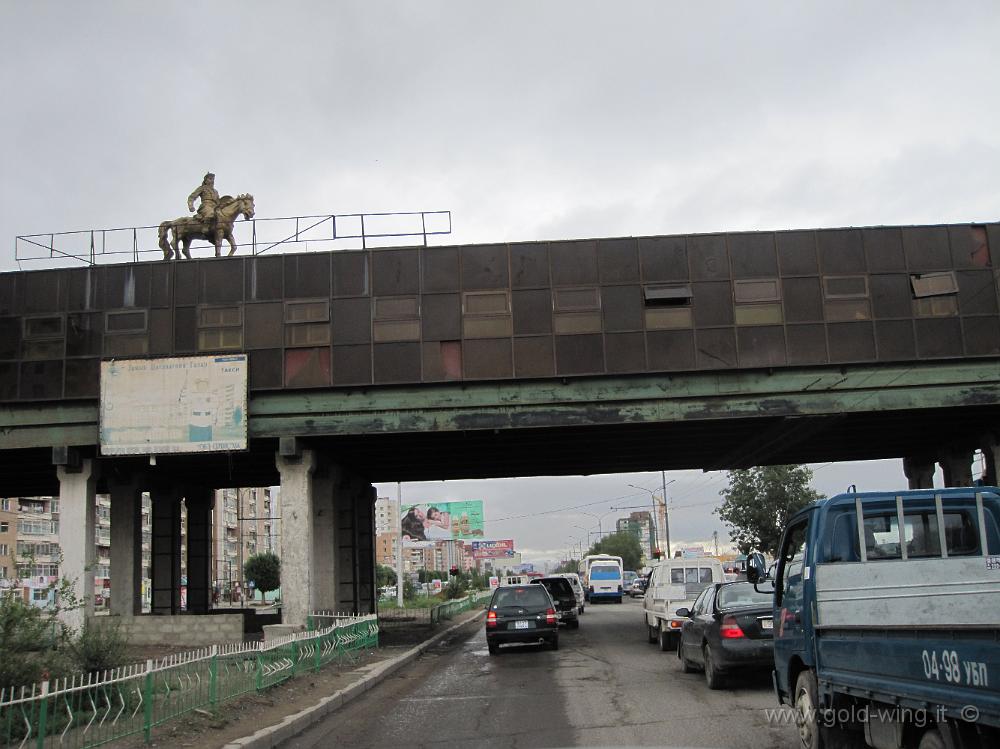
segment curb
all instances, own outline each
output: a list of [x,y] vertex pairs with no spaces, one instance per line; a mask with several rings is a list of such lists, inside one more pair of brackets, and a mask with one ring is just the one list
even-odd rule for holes
[[394,658],[375,664],[368,674],[355,683],[321,699],[319,703],[286,717],[279,723],[259,730],[251,735],[225,744],[223,749],[271,749],[303,732],[346,704],[360,696],[392,674],[407,665],[452,632],[478,619],[483,614],[482,609],[467,620],[454,624],[420,644]]

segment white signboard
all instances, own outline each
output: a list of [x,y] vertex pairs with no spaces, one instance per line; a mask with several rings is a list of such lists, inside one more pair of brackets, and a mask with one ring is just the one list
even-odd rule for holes
[[162,454],[244,450],[248,449],[247,426],[247,355],[230,355],[107,361],[101,363],[100,442],[102,455]]

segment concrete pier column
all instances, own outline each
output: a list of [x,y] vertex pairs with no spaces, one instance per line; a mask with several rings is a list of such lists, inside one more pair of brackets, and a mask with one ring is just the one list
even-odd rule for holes
[[302,449],[298,455],[277,455],[276,462],[281,478],[282,528],[281,543],[282,623],[304,628],[310,614],[316,607],[313,597],[314,545],[314,506],[312,474],[315,466],[315,455],[312,450]]
[[151,490],[152,508],[152,544],[151,555],[152,599],[151,610],[153,614],[171,615],[179,613],[181,606],[180,594],[181,582],[181,495],[174,487],[160,486]]
[[187,611],[194,613],[206,613],[211,609],[212,595],[212,511],[214,507],[215,493],[213,489],[200,487],[186,491],[187,523]]
[[142,607],[141,588],[142,555],[141,546],[142,519],[142,492],[140,482],[134,479],[118,481],[109,481],[111,523],[110,574],[112,582],[110,608],[112,615],[131,616],[141,614]]
[[994,434],[985,436],[981,441],[980,448],[983,454],[985,465],[985,471],[983,477],[983,484],[990,486],[997,486],[1000,481],[1000,436]]
[[374,486],[355,478],[343,484],[335,499],[337,511],[337,579],[338,609],[354,613],[371,613],[374,609],[375,552],[374,535]]
[[919,457],[907,457],[903,459],[903,465],[904,473],[908,480],[908,489],[926,489],[933,488],[933,479],[935,471],[935,463],[931,458]]
[[339,610],[336,591],[335,518],[335,498],[343,473],[339,466],[331,465],[318,455],[313,477],[313,561],[312,602],[313,610]]
[[[89,459],[81,459],[79,468],[57,466],[57,474],[60,485],[59,500],[59,522],[58,535],[62,556],[59,574],[71,584],[76,606],[60,615],[63,622],[72,628],[79,630],[94,613],[94,565],[96,557],[95,531],[96,527],[96,480],[93,461]],[[71,601],[64,599],[57,601],[60,607],[70,606]]]
[[939,460],[943,473],[945,487],[967,487],[973,484],[972,473],[973,451],[960,448],[954,448],[948,450]]

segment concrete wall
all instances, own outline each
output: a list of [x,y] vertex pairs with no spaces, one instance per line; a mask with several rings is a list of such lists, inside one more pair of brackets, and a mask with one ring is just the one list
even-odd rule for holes
[[102,627],[110,626],[115,622],[121,622],[122,632],[128,637],[130,645],[160,645],[164,644],[197,647],[243,641],[243,617],[241,613],[207,616],[201,615],[147,616],[125,617],[95,617],[92,621],[95,626]]

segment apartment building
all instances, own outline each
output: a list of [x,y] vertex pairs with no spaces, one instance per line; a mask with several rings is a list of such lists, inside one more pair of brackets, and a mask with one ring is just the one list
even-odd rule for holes
[[0,500],[0,588],[10,588],[12,580],[16,577],[16,557],[17,503],[16,499],[5,498]]
[[217,490],[213,519],[213,545],[214,559],[213,576],[220,601],[237,600],[241,594],[248,598],[243,570],[246,560],[258,553],[271,552],[280,555],[280,518],[279,501],[280,493],[276,487],[259,488],[232,488]]
[[399,520],[399,514],[396,500],[385,497],[377,497],[375,505],[375,530],[376,534],[381,534],[398,532],[400,527]]

